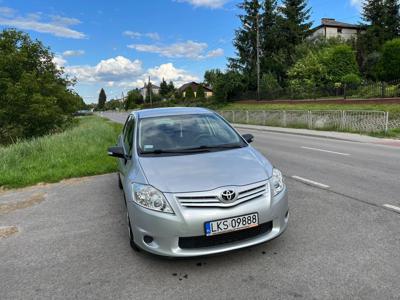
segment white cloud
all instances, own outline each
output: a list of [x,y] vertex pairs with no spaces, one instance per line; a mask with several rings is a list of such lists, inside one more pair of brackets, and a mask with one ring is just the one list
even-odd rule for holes
[[230,1],[231,0],[176,0],[179,2],[185,2],[190,4],[196,7],[205,7],[214,9],[223,7],[226,3]]
[[1,7],[0,12],[0,25],[13,27],[24,30],[30,30],[38,32],[51,34],[60,37],[70,38],[77,39],[82,39],[87,36],[83,33],[70,28],[71,26],[79,24],[81,22],[78,19],[52,15],[47,17],[42,15],[41,13],[32,13],[24,15],[17,15],[16,11],[10,8],[5,7]]
[[63,57],[64,57],[81,56],[85,54],[85,51],[83,50],[67,50],[63,52]]
[[151,76],[152,81],[161,82],[163,78],[167,81],[173,81],[176,86],[178,87],[183,84],[189,82],[198,80],[198,77],[190,74],[186,71],[182,69],[175,68],[172,63],[167,63],[156,67],[150,68],[144,76],[146,78],[149,76]]
[[351,7],[352,6],[356,8],[360,11],[362,10],[363,0],[350,0]]
[[67,62],[61,55],[55,55],[53,59],[53,63],[56,64],[57,67],[60,68],[65,66]]
[[206,56],[211,58],[214,57],[219,57],[224,55],[224,50],[221,48],[217,48],[219,49],[212,50],[208,52]]
[[87,65],[79,66],[68,66],[63,58],[56,55],[57,65],[64,66],[66,72],[69,76],[76,77],[79,84],[95,85],[100,84],[109,87],[123,89],[142,88],[150,75],[152,82],[159,84],[163,78],[167,81],[173,81],[176,86],[178,87],[185,83],[192,81],[196,81],[200,78],[191,74],[183,69],[177,68],[171,63],[162,64],[146,70],[142,70],[142,62],[139,60],[131,60],[122,56],[119,56],[101,61],[97,64],[93,66]]
[[160,40],[160,37],[158,33],[154,32],[144,33],[136,32],[128,30],[126,31],[124,31],[123,34],[124,35],[135,39],[136,38],[146,37],[153,40]]
[[117,82],[122,81],[139,76],[142,72],[142,62],[138,60],[131,60],[122,56],[117,56],[117,57],[104,60],[101,60],[97,65],[93,66],[86,65],[82,66],[66,66],[65,70],[68,74],[76,77],[79,81],[84,82]]
[[178,58],[201,59],[210,58],[223,55],[223,49],[218,49],[212,50],[206,53],[208,47],[207,43],[201,43],[188,40],[189,41],[170,44],[172,45],[163,46],[151,44],[136,44],[128,45],[128,48],[135,49],[136,51],[143,52],[155,53],[165,57],[172,58]]
[[14,9],[7,7],[0,7],[0,16],[3,16],[10,17],[14,15],[15,11]]

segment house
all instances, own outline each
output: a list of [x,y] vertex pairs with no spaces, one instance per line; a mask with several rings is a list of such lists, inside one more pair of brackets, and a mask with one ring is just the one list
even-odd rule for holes
[[311,38],[323,37],[328,39],[329,38],[335,38],[340,37],[345,40],[351,39],[352,38],[356,38],[358,33],[365,31],[364,27],[360,25],[340,22],[332,18],[323,18],[320,25],[312,29],[312,33]]
[[209,88],[201,84],[194,82],[189,82],[191,83],[187,83],[181,86],[178,90],[183,96],[184,97],[186,97],[186,90],[191,87],[195,95],[196,98],[197,96],[197,90],[200,85],[203,88],[204,92],[206,98],[213,96],[213,91]]
[[148,99],[147,98],[147,94],[149,89],[149,85],[150,85],[152,92],[153,95],[159,95],[160,89],[161,88],[157,86],[150,82],[149,83],[145,83],[144,85],[145,86],[140,89],[141,96],[142,95],[144,100]]

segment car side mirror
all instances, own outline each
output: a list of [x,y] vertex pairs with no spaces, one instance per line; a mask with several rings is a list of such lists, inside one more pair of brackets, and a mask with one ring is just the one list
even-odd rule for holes
[[254,140],[254,136],[251,134],[244,134],[241,136],[245,139],[247,143],[252,143]]
[[115,146],[113,147],[109,147],[108,150],[108,155],[114,157],[121,158],[125,158],[126,160],[126,155],[125,155],[123,147]]

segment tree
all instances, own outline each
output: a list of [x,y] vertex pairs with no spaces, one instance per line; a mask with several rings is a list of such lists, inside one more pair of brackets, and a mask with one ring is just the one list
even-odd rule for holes
[[161,96],[165,98],[169,93],[170,92],[167,82],[163,79],[165,78],[163,78],[160,84],[160,92],[159,92]]
[[173,82],[171,80],[168,85],[168,93],[170,96],[174,94],[173,93],[175,92],[175,87]]
[[323,86],[328,80],[328,74],[326,66],[322,62],[320,53],[309,52],[309,54],[303,58],[299,60],[290,68],[288,72],[289,80],[289,86],[294,94],[298,94],[296,95],[302,98],[304,94],[311,93],[316,87]]
[[384,4],[385,6],[385,23],[386,39],[390,40],[399,37],[400,33],[400,9],[399,0],[385,0]]
[[235,31],[235,37],[233,43],[236,49],[236,58],[229,58],[229,68],[234,71],[239,71],[243,73],[247,79],[250,89],[255,89],[256,85],[257,43],[257,32],[259,29],[259,18],[261,6],[259,0],[245,0],[237,6],[245,12],[239,16],[241,23],[241,27]]
[[98,99],[98,104],[97,109],[99,110],[103,110],[105,108],[105,104],[107,100],[107,97],[105,92],[103,88],[100,91]]
[[338,83],[346,83],[345,80],[350,80],[350,76],[359,76],[359,72],[355,54],[353,50],[349,45],[342,44],[319,48],[321,49],[310,50],[306,56],[300,59],[290,68],[288,73],[289,79],[289,85],[294,93],[302,96],[313,95],[316,88],[323,87],[333,87]]
[[283,17],[279,19],[281,33],[283,40],[282,46],[286,49],[286,53],[289,65],[293,62],[292,54],[294,51],[295,47],[301,43],[309,36],[312,23],[313,22],[309,22],[310,18],[310,13],[311,9],[307,7],[307,0],[283,0],[282,5],[279,9]]
[[193,90],[191,86],[190,86],[186,88],[185,93],[185,99],[191,100],[195,98],[195,95]]
[[387,81],[396,80],[400,78],[400,38],[399,38],[388,41],[384,44],[382,52],[382,56],[379,64],[380,74],[380,79]]
[[216,84],[219,79],[223,74],[220,69],[213,69],[205,71],[204,78],[204,83],[208,86],[212,88],[214,88]]
[[359,70],[356,59],[356,55],[351,47],[347,45],[339,45],[330,47],[323,50],[321,54],[321,63],[325,66],[327,73],[329,81],[335,83],[342,82],[343,77],[349,74],[359,74]]
[[275,75],[271,73],[267,73],[262,76],[260,84],[260,89],[262,96],[262,98],[269,99],[273,99],[279,97],[279,94],[282,90]]
[[384,27],[385,11],[384,6],[385,8],[384,1],[385,0],[365,0],[363,3],[363,9],[362,16],[364,21],[368,23],[372,26],[375,26],[383,28]]
[[112,100],[106,102],[105,105],[105,110],[115,110],[119,109],[118,110],[123,108],[123,104],[118,100],[114,99],[110,99]]
[[127,98],[125,101],[125,110],[132,109],[139,105],[143,103],[143,97],[139,89],[133,89],[135,90],[130,90],[128,93]]
[[231,100],[240,95],[246,88],[245,79],[243,75],[239,72],[233,71],[229,71],[221,75],[216,83],[214,89],[214,96],[216,100],[222,101],[226,101]]
[[62,69],[56,66],[53,61],[54,57],[50,50],[39,41],[30,39],[29,35],[12,29],[0,31],[0,144],[6,144],[21,139],[48,134],[64,128],[72,118],[72,113],[85,107],[83,99],[71,89],[75,81],[65,76]]
[[196,92],[196,98],[199,99],[205,99],[205,93],[204,88],[200,83],[197,87]]
[[362,18],[367,25],[363,25],[366,27],[366,31],[358,34],[357,41],[357,54],[358,62],[360,66],[363,73],[367,74],[369,69],[370,70],[374,68],[370,63],[371,63],[370,55],[379,50],[381,46],[385,40],[385,9],[384,0],[365,0],[363,6]]
[[260,30],[261,50],[261,73],[270,73],[275,74],[274,76],[279,78],[284,76],[284,69],[285,59],[283,59],[283,51],[282,46],[284,42],[282,39],[281,32],[279,24],[282,24],[282,17],[278,14],[277,5],[277,0],[265,0],[263,3],[263,13],[260,21],[261,25]]

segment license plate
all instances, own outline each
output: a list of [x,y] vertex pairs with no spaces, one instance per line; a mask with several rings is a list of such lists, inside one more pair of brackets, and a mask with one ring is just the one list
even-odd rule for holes
[[205,228],[206,236],[209,236],[221,234],[234,231],[242,230],[247,228],[254,227],[258,226],[259,222],[257,213],[253,213],[251,214],[235,217],[215,221],[205,222]]

